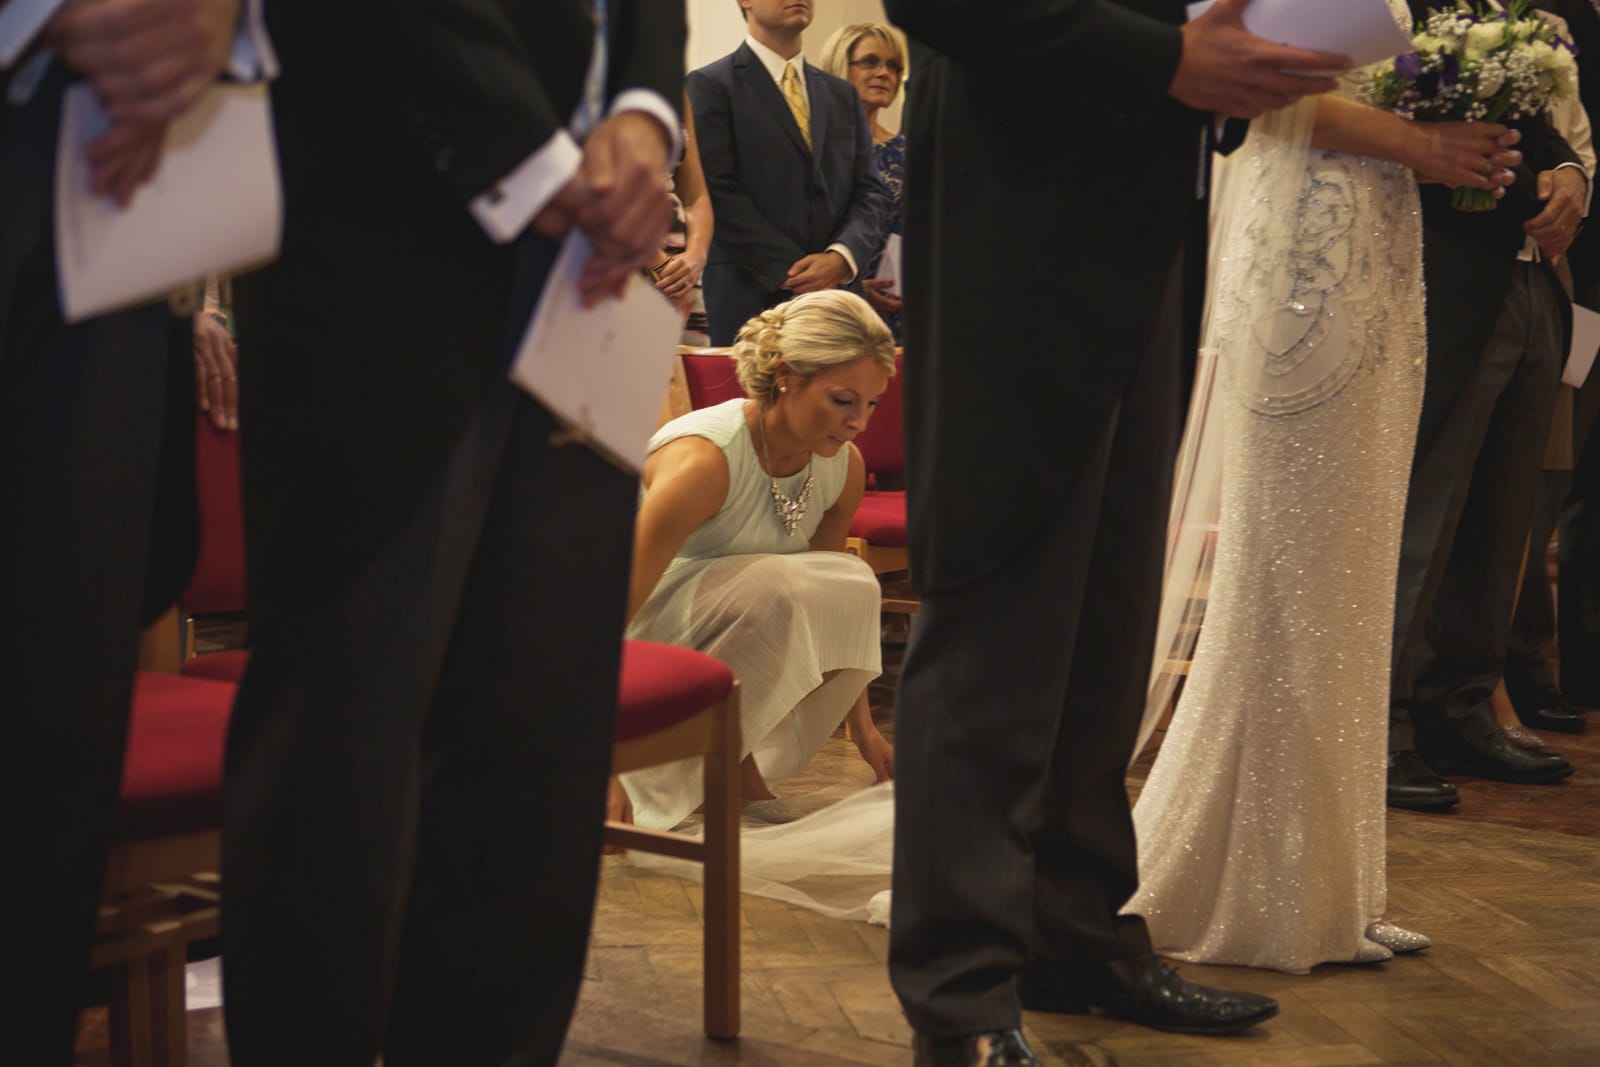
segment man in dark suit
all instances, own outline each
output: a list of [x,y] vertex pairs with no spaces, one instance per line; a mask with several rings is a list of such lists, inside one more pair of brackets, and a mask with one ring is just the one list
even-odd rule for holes
[[563,236],[576,226],[594,245],[586,286],[597,297],[656,256],[672,213],[665,183],[678,134],[685,26],[682,5],[656,0],[447,0],[405,5],[273,5],[268,20],[285,69],[273,90],[287,209],[281,261],[236,283],[253,652],[229,734],[224,832],[224,951],[229,1040],[233,1064],[427,1065],[555,1063],[581,978],[598,867],[637,482],[582,445],[558,445],[552,413],[508,382],[508,365]]
[[[1281,72],[1342,69],[1342,59],[1268,44],[1243,30],[1241,0],[1225,0],[1186,26],[1182,0],[1027,2],[995,7],[962,0],[890,0],[889,13],[916,41],[905,196],[907,344],[906,413],[912,576],[923,595],[897,700],[897,804],[890,976],[916,1034],[918,1064],[1034,1064],[1017,1028],[1022,1007],[1068,1012],[1099,1006],[1142,1024],[1194,1033],[1235,1032],[1275,1013],[1272,1000],[1188,984],[1154,958],[1143,920],[1118,913],[1137,885],[1136,850],[1124,779],[1144,705],[1160,586],[1171,475],[1193,348],[1183,351],[1202,278],[1185,276],[1185,234],[1204,235],[1202,141],[1215,113],[1248,117],[1333,86],[1332,79]],[[1062,120],[1045,136],[1034,119],[1042,108]]]
[[804,62],[800,38],[812,19],[811,0],[739,0],[749,27],[747,39],[732,54],[691,73],[685,82],[694,116],[701,160],[716,220],[703,283],[711,344],[730,345],[745,322],[765,308],[802,293],[846,285],[859,290],[859,272],[883,246],[889,195],[872,162],[872,138],[858,94],[851,85]]
[[[1591,374],[1589,382],[1567,400],[1558,394],[1557,411],[1570,407],[1570,417],[1553,421],[1552,435],[1570,430],[1568,442],[1554,442],[1559,449],[1570,442],[1572,469],[1544,469],[1537,485],[1530,554],[1519,596],[1504,673],[1507,690],[1520,719],[1531,727],[1577,733],[1587,728],[1583,709],[1600,707],[1600,531],[1595,525],[1596,488],[1600,481],[1600,448],[1587,448],[1600,399],[1600,376]],[[1600,16],[1591,0],[1538,0],[1537,7],[1560,16],[1577,51],[1580,99],[1591,121],[1600,115]],[[1579,232],[1568,253],[1575,301],[1591,309],[1600,308],[1600,228],[1586,227]],[[1558,524],[1560,528],[1560,597],[1553,597],[1543,554]]]
[[240,7],[238,0],[142,0],[118,5],[66,3],[35,36],[0,39],[0,54],[20,53],[14,65],[0,71],[0,501],[0,677],[4,678],[3,740],[9,912],[14,918],[11,950],[29,969],[8,1002],[3,1043],[7,1062],[45,1066],[70,1063],[79,1004],[117,807],[138,629],[170,605],[188,579],[195,552],[192,445],[194,400],[188,320],[176,320],[160,302],[67,324],[60,313],[54,236],[54,167],[63,93],[73,81],[88,81],[102,102],[126,114],[95,147],[95,185],[125,202],[160,160],[168,120],[183,114],[224,68]]
[[[1533,515],[1534,498],[1570,321],[1570,307],[1549,261],[1565,254],[1587,208],[1588,178],[1571,148],[1547,119],[1525,122],[1519,178],[1493,212],[1465,213],[1452,208],[1449,188],[1422,186],[1424,275],[1427,289],[1427,374],[1402,536],[1397,585],[1388,777],[1388,803],[1411,810],[1444,811],[1458,802],[1457,789],[1433,772],[1444,771],[1522,783],[1551,783],[1571,775],[1571,767],[1558,755],[1528,751],[1510,742],[1498,728],[1488,702],[1503,672],[1519,571]],[[1413,11],[1421,19],[1435,2],[1412,0]]]

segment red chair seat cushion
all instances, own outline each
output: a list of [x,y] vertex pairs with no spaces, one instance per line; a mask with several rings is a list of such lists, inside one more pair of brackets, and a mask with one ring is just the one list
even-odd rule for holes
[[124,767],[117,835],[122,840],[156,837],[220,827],[224,742],[236,686],[219,681],[153,672],[136,673]]
[[707,655],[687,648],[645,641],[629,640],[624,642],[615,740],[622,742],[644,737],[684,721],[728,696],[734,684],[733,674],[723,663]]
[[249,656],[248,650],[239,649],[204,654],[187,661],[179,668],[185,677],[203,678],[237,684],[242,680]]
[[863,539],[874,545],[885,547],[907,547],[906,494],[902,491],[867,492],[863,497],[849,527],[849,536]]

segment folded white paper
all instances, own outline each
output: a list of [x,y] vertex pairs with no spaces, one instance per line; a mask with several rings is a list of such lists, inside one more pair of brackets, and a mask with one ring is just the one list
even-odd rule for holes
[[890,234],[887,239],[876,276],[876,280],[888,280],[894,283],[887,291],[888,295],[899,298],[901,294],[902,264],[902,240],[900,234]]
[[[1386,0],[1252,0],[1243,12],[1243,23],[1252,33],[1275,43],[1347,56],[1357,68],[1414,51],[1411,38],[1396,22]],[[1188,4],[1188,16],[1192,21],[1211,7],[1214,0]]]
[[1600,347],[1600,313],[1574,303],[1571,342],[1568,356],[1562,378],[1562,382],[1575,388],[1581,388],[1589,375]]
[[571,428],[570,438],[588,445],[627,471],[640,470],[672,376],[672,356],[684,320],[672,303],[640,277],[630,277],[620,298],[607,298],[591,308],[581,306],[577,281],[593,250],[585,237],[575,229],[564,242],[515,356],[509,377],[550,409]]
[[65,0],[5,0],[0,5],[0,69],[9,68],[37,36],[49,19]]
[[277,253],[281,231],[282,199],[267,86],[230,84],[213,87],[193,108],[170,125],[159,169],[125,209],[89,191],[88,144],[109,128],[109,120],[88,85],[71,86],[64,97],[56,167],[55,236],[63,315],[68,322],[158,298],[175,289],[194,284],[209,272],[235,272],[271,259]]

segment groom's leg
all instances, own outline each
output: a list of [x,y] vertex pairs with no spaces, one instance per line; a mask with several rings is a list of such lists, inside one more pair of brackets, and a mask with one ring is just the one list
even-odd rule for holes
[[[910,1023],[921,1033],[935,1037],[1011,1028],[1021,1019],[1012,977],[1040,951],[1035,893],[1046,895],[1038,919],[1048,924],[1052,945],[1065,943],[1064,929],[1079,929],[1110,958],[1124,958],[1149,947],[1141,920],[1131,919],[1117,932],[1116,910],[1136,885],[1134,836],[1122,778],[1144,706],[1179,408],[1180,273],[1175,268],[1160,322],[1138,372],[1056,516],[1025,554],[996,573],[960,588],[923,595],[896,703],[897,796],[890,976]],[[1114,648],[1084,637],[1086,625],[1133,631]],[[1096,780],[1081,790],[1060,777],[1093,766]],[[1074,653],[1118,652],[1120,660],[1085,665]],[[1075,744],[1094,751],[1063,760],[1056,749]],[[1101,698],[1119,700],[1109,725]],[[1082,801],[1085,808],[1063,815],[1063,805]],[[1068,734],[1064,717],[1080,724]]]
[[1123,400],[1113,441],[1079,623],[1063,717],[1054,748],[1039,825],[1033,837],[1036,875],[1034,902],[1039,955],[1056,961],[1094,965],[1150,952],[1150,940],[1142,917],[1118,914],[1138,886],[1137,848],[1124,778],[1148,697],[1149,669],[1159,611],[1173,466],[1180,422],[1180,370],[1176,360],[1152,352]]
[[1021,1017],[1012,978],[1032,955],[1034,863],[1028,838],[1034,830],[1067,690],[1073,649],[1112,437],[1110,426],[1081,478],[1039,540],[1004,569],[957,589],[925,593],[915,623],[896,702],[896,827],[889,975],[910,1023],[923,1035],[942,1037],[1016,1027]]

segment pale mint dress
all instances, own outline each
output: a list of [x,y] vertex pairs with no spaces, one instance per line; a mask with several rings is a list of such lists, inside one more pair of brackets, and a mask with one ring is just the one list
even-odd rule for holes
[[[881,672],[879,583],[867,564],[841,552],[809,550],[810,538],[843,491],[848,471],[848,448],[829,460],[816,455],[810,465],[815,481],[807,512],[791,537],[774,511],[767,474],[761,468],[744,419],[743,398],[692,412],[667,424],[649,441],[650,452],[684,436],[701,436],[721,448],[729,466],[729,489],[720,511],[692,533],[628,628],[627,637],[691,647],[727,663],[740,683],[743,754],[753,753],[762,777],[772,786],[801,769],[838,727],[864,687]],[[675,826],[703,802],[701,761],[688,760],[621,775],[638,825],[661,829]],[[778,483],[791,498],[798,495],[807,475],[805,470]],[[838,672],[824,685],[823,674]]]

